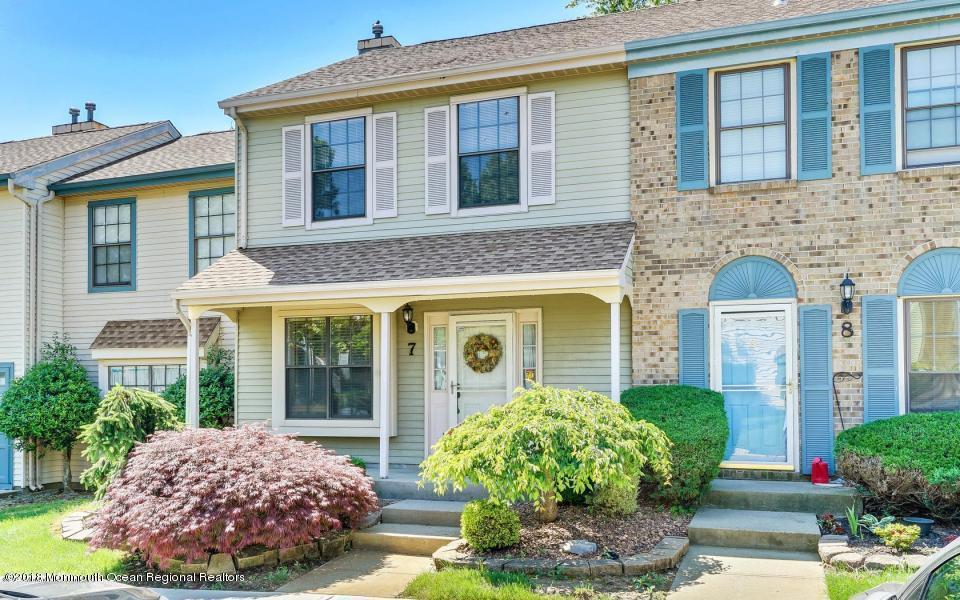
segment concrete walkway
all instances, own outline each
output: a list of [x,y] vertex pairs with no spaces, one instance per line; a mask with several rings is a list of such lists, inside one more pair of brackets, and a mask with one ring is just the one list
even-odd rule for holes
[[820,600],[828,597],[823,569],[818,555],[812,553],[705,546],[691,546],[680,564],[668,598],[672,600],[713,600],[725,598],[735,598],[739,600]]
[[350,551],[282,586],[278,591],[286,593],[307,592],[317,594],[387,598],[397,598],[417,575],[434,570],[432,559],[428,556],[413,556],[397,554],[379,550],[359,550]]

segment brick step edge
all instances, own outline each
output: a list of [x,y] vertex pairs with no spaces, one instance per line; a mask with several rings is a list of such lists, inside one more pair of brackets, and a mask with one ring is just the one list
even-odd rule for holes
[[688,538],[684,537],[666,536],[649,552],[618,559],[506,559],[468,555],[457,550],[466,541],[462,539],[454,540],[436,551],[432,556],[435,567],[439,570],[450,567],[479,569],[530,574],[552,574],[577,577],[616,576],[634,576],[656,571],[663,571],[676,567],[689,548]]

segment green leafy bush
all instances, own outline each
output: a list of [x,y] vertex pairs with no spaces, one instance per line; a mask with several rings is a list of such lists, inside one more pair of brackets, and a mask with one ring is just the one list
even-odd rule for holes
[[624,484],[618,483],[599,487],[587,498],[593,512],[609,516],[627,516],[636,512],[638,506],[637,502],[639,478],[635,478]]
[[366,473],[367,468],[367,464],[362,457],[354,456],[349,456],[350,463],[359,468]]
[[837,471],[846,479],[867,489],[884,511],[896,515],[928,514],[937,519],[951,521],[960,521],[960,412],[946,413],[915,413],[876,421],[844,431],[837,438],[835,448]]
[[909,525],[901,523],[889,523],[872,530],[874,534],[881,538],[886,546],[901,551],[909,550],[914,544],[920,536],[920,527],[916,525]]
[[44,343],[41,350],[41,360],[28,369],[23,376],[14,380],[4,394],[0,403],[0,432],[15,440],[19,448],[32,451],[48,448],[63,453],[63,488],[67,491],[72,480],[71,463],[72,450],[82,426],[92,421],[99,401],[100,392],[90,381],[86,371],[77,358],[75,347],[55,336],[51,342]]
[[472,482],[484,486],[494,502],[510,504],[520,501],[535,501],[544,522],[556,520],[558,501],[571,494],[629,482],[645,469],[658,478],[669,479],[670,445],[666,436],[654,425],[633,419],[624,407],[600,394],[583,390],[566,390],[535,386],[508,403],[471,416],[441,438],[434,448],[434,453],[421,464],[422,480],[433,482],[437,493],[442,494],[449,485],[460,491]]
[[719,473],[719,465],[723,458],[728,436],[728,426],[722,395],[714,391],[687,386],[665,385],[633,388],[622,393],[621,401],[636,419],[644,420],[660,428],[673,444],[672,476],[668,485],[660,485],[657,496],[670,504],[691,505],[699,502],[711,482]]
[[162,430],[179,430],[182,426],[175,407],[158,395],[144,390],[114,386],[100,402],[93,422],[83,427],[79,439],[85,446],[83,455],[92,465],[81,476],[81,482],[89,489],[93,489],[96,499],[102,499],[110,484],[126,464],[128,454],[136,444],[144,441],[154,432]]
[[472,548],[481,552],[489,550],[509,547],[518,543],[520,539],[520,521],[518,516],[510,507],[485,500],[478,500],[467,503],[461,517],[461,533],[463,537]]
[[[233,425],[234,417],[234,383],[233,352],[219,347],[209,348],[206,358],[207,366],[201,370],[199,376],[200,398],[200,427],[222,429]],[[177,381],[170,385],[161,393],[162,397],[176,407],[180,420],[185,420],[186,388],[186,377],[180,377]]]

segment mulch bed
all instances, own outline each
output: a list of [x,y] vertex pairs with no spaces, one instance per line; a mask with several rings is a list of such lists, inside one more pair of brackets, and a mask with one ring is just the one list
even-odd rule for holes
[[[626,517],[606,517],[594,514],[586,506],[560,505],[558,518],[554,523],[544,524],[539,522],[532,504],[522,504],[515,506],[521,521],[520,543],[511,548],[483,553],[487,556],[501,557],[550,558],[577,558],[561,549],[565,542],[573,540],[588,540],[597,544],[598,552],[583,558],[622,557],[649,551],[666,536],[686,536],[691,515],[674,515],[648,501],[641,500],[638,512]],[[459,550],[469,553],[473,552],[464,544]]]
[[[960,536],[960,528],[937,525],[933,526],[930,534],[917,540],[912,549],[913,552],[925,554],[933,554]],[[883,553],[892,554],[898,554],[898,551],[884,545],[881,539],[865,529],[862,530],[863,538],[856,538],[848,535],[848,545],[858,551],[869,550],[871,554]]]
[[0,497],[0,508],[6,508],[37,503],[64,500],[72,501],[92,499],[92,494],[86,493],[79,493],[72,491],[64,492],[59,488],[54,489],[47,489],[37,492],[27,491],[22,490],[11,494],[5,494]]

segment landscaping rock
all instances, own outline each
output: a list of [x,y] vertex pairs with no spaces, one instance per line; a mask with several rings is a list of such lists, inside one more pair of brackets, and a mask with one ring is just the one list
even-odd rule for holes
[[846,552],[833,556],[830,564],[836,566],[841,566],[853,569],[859,568],[864,563],[864,556],[857,552]]
[[863,568],[874,570],[882,570],[891,567],[897,567],[901,565],[901,560],[891,554],[884,554],[876,554],[866,557],[863,563]]
[[902,557],[905,566],[916,569],[922,568],[928,562],[930,557],[922,554],[907,554]]
[[278,550],[279,560],[280,563],[286,563],[298,561],[303,559],[305,555],[304,546],[296,546],[288,548],[282,548]]
[[580,556],[585,556],[593,554],[597,552],[597,544],[586,540],[572,540],[563,544],[562,551]]
[[847,535],[829,534],[826,535],[822,535],[820,541],[821,544],[828,543],[841,543],[846,545],[848,541]]
[[591,574],[590,565],[590,561],[585,559],[569,559],[557,562],[557,571],[560,575],[574,578],[589,577]]
[[645,574],[657,570],[654,562],[644,555],[634,555],[620,560],[623,566],[624,575],[628,576]]
[[825,564],[830,564],[833,558],[838,555],[849,552],[850,549],[846,541],[841,542],[821,542],[818,547],[818,552],[821,559]]
[[263,566],[270,566],[279,564],[279,550],[269,550],[261,555],[263,558]]
[[320,549],[317,542],[309,544],[305,544],[300,547],[302,547],[305,558],[314,559],[319,558],[321,554]]
[[207,571],[207,560],[203,560],[199,561],[187,561],[180,565],[180,572],[184,574],[205,574]]
[[605,559],[598,560],[589,560],[591,576],[622,575],[623,573],[623,565],[619,560]]
[[358,529],[365,529],[371,527],[380,523],[382,515],[382,510],[378,510],[368,514],[362,518],[358,524]]
[[276,551],[267,551],[269,552],[258,553],[246,556],[238,555],[235,556],[237,567],[239,570],[243,570],[263,566],[266,555],[273,553],[275,555]]
[[320,550],[320,555],[323,560],[328,561],[344,553],[349,536],[345,535],[336,536],[338,537],[318,541],[318,546]]
[[[436,569],[441,570],[445,568],[456,566],[467,557],[457,549],[465,542],[461,539],[457,539],[450,542],[433,553],[432,558]],[[477,562],[483,562],[479,558]]]
[[510,560],[504,559],[490,558],[486,558],[482,560],[483,568],[489,571],[503,571],[504,565]]
[[527,574],[532,574],[553,573],[557,567],[557,561],[552,559],[514,559],[508,561],[503,565],[502,570],[508,572],[517,572]]
[[237,571],[232,555],[223,553],[219,553],[211,556],[207,569],[207,574],[212,575],[231,574]]

